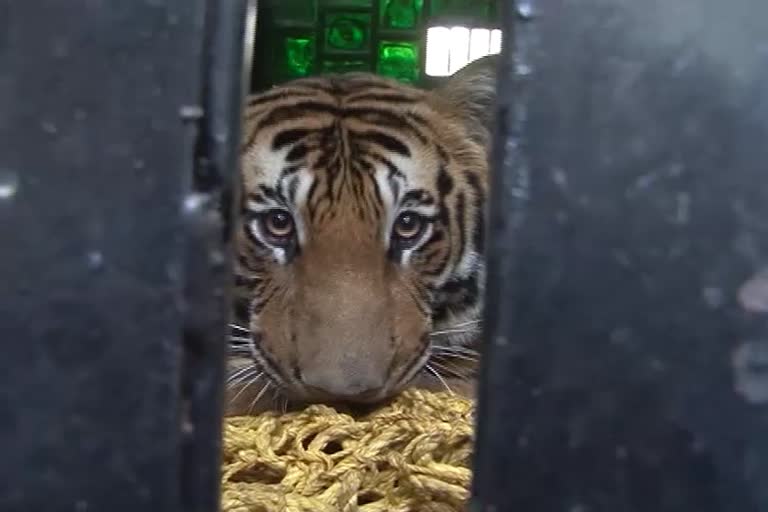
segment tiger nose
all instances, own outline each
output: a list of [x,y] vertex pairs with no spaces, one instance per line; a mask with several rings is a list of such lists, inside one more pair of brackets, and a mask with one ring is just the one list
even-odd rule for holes
[[354,401],[365,401],[373,399],[379,395],[385,384],[385,376],[374,372],[356,372],[334,371],[328,368],[313,368],[301,372],[301,379],[303,383],[313,395],[318,395],[324,398]]

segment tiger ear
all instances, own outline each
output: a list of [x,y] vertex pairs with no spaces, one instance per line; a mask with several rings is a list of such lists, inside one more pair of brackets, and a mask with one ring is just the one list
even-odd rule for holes
[[467,127],[472,138],[484,144],[488,144],[490,136],[496,97],[496,86],[497,69],[499,62],[499,55],[495,54],[478,59],[469,64],[454,74],[443,84],[435,92],[455,110]]

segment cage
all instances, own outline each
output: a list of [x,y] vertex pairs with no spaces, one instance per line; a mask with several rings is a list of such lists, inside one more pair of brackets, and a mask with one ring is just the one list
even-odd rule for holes
[[[261,2],[257,33],[255,4],[247,1],[151,0],[140,2],[28,0],[0,3],[0,452],[0,510],[213,512],[219,505],[222,388],[231,254],[222,231],[226,219],[216,206],[237,169],[242,99],[248,89],[261,90],[291,78],[328,71],[369,70],[427,87],[451,71],[453,43],[466,60],[485,51],[472,32],[500,51],[487,228],[488,284],[471,511],[768,511],[768,447],[765,442],[768,219],[768,87],[768,5],[765,1],[621,0],[466,2],[443,0]],[[429,29],[439,40],[458,27],[447,48],[429,63]]]

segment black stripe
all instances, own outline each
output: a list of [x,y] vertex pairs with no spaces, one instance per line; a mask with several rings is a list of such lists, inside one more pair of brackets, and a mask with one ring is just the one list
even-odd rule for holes
[[241,325],[249,325],[250,321],[250,301],[246,298],[240,297],[233,300],[233,312],[236,322]]
[[452,178],[446,170],[444,166],[440,166],[438,173],[437,182],[437,187],[439,195],[443,197],[449,194],[452,190],[454,185]]
[[[445,234],[442,229],[434,229],[430,237],[422,246],[420,250],[426,252],[430,246],[445,239]],[[424,273],[429,276],[437,276],[443,273],[448,263],[448,256],[446,255],[442,260],[436,263],[436,268],[429,270],[425,270]],[[436,255],[429,258],[431,259],[436,257]]]
[[252,288],[261,283],[262,279],[258,277],[250,277],[237,273],[235,275],[235,286],[248,288]]
[[252,313],[258,314],[262,312],[264,308],[274,296],[277,290],[273,285],[267,294],[262,293],[255,296],[252,302],[251,309]]
[[431,128],[423,117],[413,113],[404,114],[375,108],[347,107],[343,112],[344,117],[358,119],[378,126],[392,128],[399,130],[405,130],[418,139],[422,144],[427,145],[429,138],[415,125],[421,125],[422,128]]
[[465,234],[466,226],[465,212],[466,206],[465,201],[466,201],[464,192],[460,192],[457,199],[456,208],[456,217],[459,233],[459,241],[456,261],[455,265],[459,264],[466,250],[466,232]]
[[362,93],[348,96],[345,100],[348,102],[369,101],[379,101],[387,103],[403,103],[412,104],[422,101],[423,98],[418,96],[404,94],[400,92],[370,92],[368,93]]
[[368,153],[364,155],[384,165],[388,168],[389,174],[388,179],[392,179],[396,176],[404,179],[405,175],[400,171],[398,167],[393,164],[389,159],[379,154],[375,153]]
[[395,137],[380,131],[370,130],[362,132],[349,130],[350,135],[354,138],[381,146],[389,151],[393,152],[405,157],[410,157],[411,153],[407,145]]
[[300,118],[313,114],[323,113],[338,116],[340,112],[338,107],[332,104],[315,101],[306,101],[290,105],[278,107],[271,111],[264,119],[260,120],[256,127],[255,131],[258,132],[277,123]]
[[462,293],[476,296],[479,292],[478,281],[478,277],[476,273],[473,273],[464,278],[452,279],[446,282],[440,289],[441,292],[452,294]]
[[310,90],[304,90],[297,88],[279,88],[279,89],[252,96],[247,100],[247,108],[255,107],[267,103],[287,99],[297,99],[311,97],[316,95],[316,91]]
[[379,211],[381,205],[383,205],[383,198],[379,189],[379,183],[374,180],[372,180],[372,187],[374,194],[374,199],[376,203],[377,212],[378,211]]
[[303,159],[306,155],[308,151],[307,144],[300,143],[293,146],[286,156],[286,160],[289,162],[294,162]]
[[311,220],[315,216],[316,210],[316,206],[314,198],[318,184],[321,180],[315,179],[312,183],[308,192],[306,201],[308,216]]
[[245,246],[237,248],[241,251],[237,256],[238,265],[243,268],[253,273],[264,273],[264,267],[263,256],[264,250],[254,246],[251,244],[242,244]]
[[475,218],[476,220],[473,232],[473,246],[476,251],[484,251],[485,227],[485,200],[484,193],[481,187],[478,175],[470,170],[466,170],[463,174],[467,182],[474,191],[474,196]]
[[287,188],[288,190],[288,196],[291,204],[295,204],[297,189],[299,180],[296,176],[290,178],[286,178],[290,180]]
[[276,191],[272,188],[262,184],[260,184],[259,187],[260,192],[267,198],[273,200],[277,200],[278,198]]
[[422,205],[432,205],[435,203],[434,199],[431,194],[427,191],[423,189],[413,189],[404,194],[401,203],[403,206]]
[[301,165],[289,165],[284,168],[281,172],[280,177],[281,180],[293,175],[298,172],[301,168]]
[[257,192],[249,192],[247,195],[247,199],[254,202],[265,205],[265,204],[269,204],[265,197],[261,194]]
[[[269,247],[264,243],[255,235],[253,231],[249,226],[250,223],[244,223],[243,226],[244,232],[246,236],[253,245],[261,249],[269,250]],[[245,268],[250,268],[249,264]],[[259,222],[255,220],[251,222]]]
[[439,144],[435,144],[435,148],[438,154],[438,156],[442,165],[444,165],[448,162],[449,158],[448,154],[447,153],[443,147]]
[[379,117],[401,123],[406,120],[413,121],[429,129],[430,125],[424,117],[419,114],[412,112],[406,114],[380,108],[368,107],[357,107],[351,106],[344,109],[341,114],[345,117],[356,117],[360,118],[369,117]]
[[311,131],[307,129],[295,128],[293,129],[288,129],[281,131],[275,135],[272,141],[272,149],[276,151],[279,150],[288,145],[293,144],[307,136]]

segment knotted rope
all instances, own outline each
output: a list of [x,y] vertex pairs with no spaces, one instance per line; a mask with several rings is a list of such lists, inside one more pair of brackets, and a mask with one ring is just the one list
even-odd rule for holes
[[226,418],[224,428],[224,446],[222,510],[226,512],[453,512],[464,510],[471,476],[470,464],[473,436],[473,405],[470,400],[451,394],[409,390],[387,405],[363,416],[356,417],[322,405],[313,405],[301,411],[284,414],[266,413],[258,416]]

